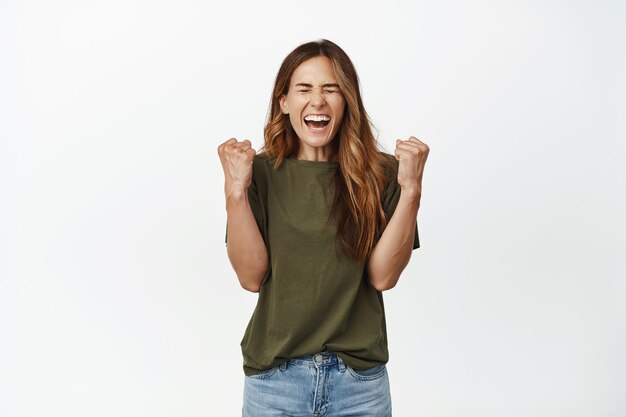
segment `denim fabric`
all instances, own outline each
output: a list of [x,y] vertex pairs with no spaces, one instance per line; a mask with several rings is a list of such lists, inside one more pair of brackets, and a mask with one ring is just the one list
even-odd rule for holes
[[294,358],[261,373],[245,377],[243,409],[243,417],[392,417],[390,388],[386,365],[381,365],[365,370],[355,370],[345,364],[341,358],[330,352],[321,352],[315,355]]

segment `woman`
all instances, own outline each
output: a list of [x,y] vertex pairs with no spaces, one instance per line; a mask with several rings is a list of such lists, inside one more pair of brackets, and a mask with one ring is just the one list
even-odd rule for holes
[[339,46],[327,40],[301,44],[284,59],[276,78],[262,151],[257,155],[249,140],[230,139],[219,146],[218,151],[224,172],[227,215],[227,252],[242,288],[259,293],[257,305],[241,342],[245,377],[243,416],[391,416],[391,400],[386,366],[388,353],[382,292],[395,286],[414,249],[419,247],[416,219],[420,201],[422,175],[429,147],[414,137],[396,142],[395,157],[379,151],[361,97],[357,74],[351,60]]

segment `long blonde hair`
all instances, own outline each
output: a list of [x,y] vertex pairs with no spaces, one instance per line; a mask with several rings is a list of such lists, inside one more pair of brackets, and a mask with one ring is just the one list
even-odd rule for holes
[[338,168],[334,180],[334,197],[330,213],[337,226],[336,242],[347,257],[361,261],[367,259],[386,224],[385,214],[381,203],[387,174],[386,165],[387,159],[378,149],[378,143],[372,131],[371,122],[362,103],[358,76],[352,62],[346,53],[337,45],[329,40],[322,39],[300,45],[285,58],[278,72],[273,91],[270,110],[264,130],[265,143],[261,152],[275,159],[274,169],[278,169],[286,157],[296,156],[299,149],[299,139],[290,122],[289,116],[281,113],[279,98],[288,93],[292,74],[301,63],[313,57],[324,56],[331,60],[333,69],[346,103],[343,120],[336,137],[332,139],[336,143]]

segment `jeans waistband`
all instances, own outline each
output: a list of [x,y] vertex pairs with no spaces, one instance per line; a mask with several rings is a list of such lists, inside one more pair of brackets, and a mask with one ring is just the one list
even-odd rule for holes
[[313,355],[306,355],[297,357],[290,359],[283,364],[284,366],[295,365],[303,365],[319,367],[332,366],[334,365],[339,367],[341,370],[345,370],[345,364],[341,358],[333,353],[329,351],[323,351]]

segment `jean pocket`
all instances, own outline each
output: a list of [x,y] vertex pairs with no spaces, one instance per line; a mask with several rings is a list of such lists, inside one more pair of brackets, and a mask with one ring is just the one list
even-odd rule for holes
[[349,371],[350,375],[359,380],[364,381],[368,381],[378,379],[382,377],[386,374],[386,365],[385,364],[376,366],[363,370],[356,370],[351,367],[347,367],[348,371]]
[[272,376],[278,368],[279,367],[278,365],[266,370],[264,370],[259,373],[249,376],[248,377],[248,378],[259,379],[266,379]]

